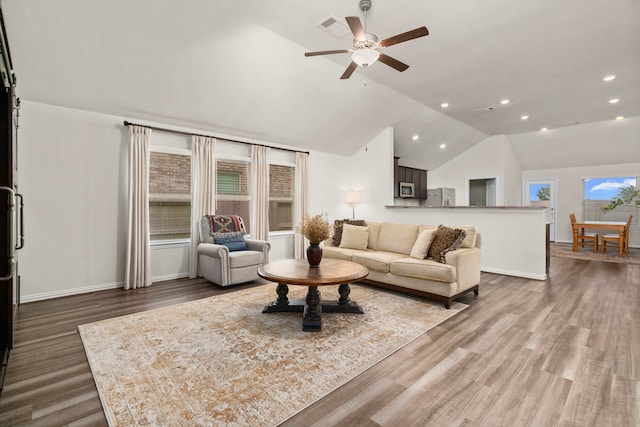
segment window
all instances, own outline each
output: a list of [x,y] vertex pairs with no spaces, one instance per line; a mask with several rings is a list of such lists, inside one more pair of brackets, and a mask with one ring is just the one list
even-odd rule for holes
[[149,190],[150,239],[153,241],[164,240],[186,239],[190,238],[191,209],[191,155],[166,152],[150,151]]
[[269,231],[287,231],[293,229],[293,211],[294,189],[294,177],[295,167],[272,164],[269,167]]
[[627,221],[630,214],[634,216],[633,222],[637,224],[637,216],[638,205],[635,203],[622,205],[605,214],[602,211],[602,207],[606,206],[613,200],[619,198],[624,198],[627,193],[634,192],[637,188],[637,177],[629,176],[621,177],[597,178],[590,178],[584,179],[583,208],[583,220],[596,220]]
[[236,160],[218,160],[216,163],[216,214],[221,215],[240,215],[243,219],[248,233],[250,233],[250,207],[249,184],[249,162]]

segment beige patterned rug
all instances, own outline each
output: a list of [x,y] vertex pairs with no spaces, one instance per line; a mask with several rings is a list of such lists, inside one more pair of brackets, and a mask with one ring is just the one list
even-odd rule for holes
[[605,253],[601,253],[601,247],[598,247],[598,253],[593,253],[593,246],[578,247],[578,252],[573,252],[571,243],[551,243],[551,256],[596,261],[625,264],[640,264],[640,249],[636,248],[630,248],[630,252],[629,256],[619,257],[617,248],[612,250],[608,245]]
[[[79,326],[81,336],[108,422],[112,426],[151,425],[158,426],[270,426],[282,422],[466,307],[463,303],[455,303],[449,311],[442,304],[361,285],[353,285],[351,297],[363,307],[365,314],[323,314],[323,331],[314,333],[302,332],[301,313],[260,313],[264,306],[276,297],[275,283],[222,295]],[[307,288],[290,286],[290,299],[303,298]],[[337,297],[337,287],[322,288],[322,298]]]

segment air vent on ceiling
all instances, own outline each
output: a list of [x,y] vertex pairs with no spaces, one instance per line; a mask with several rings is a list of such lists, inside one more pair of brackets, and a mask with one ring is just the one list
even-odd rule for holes
[[488,107],[484,107],[477,110],[479,112],[488,112],[494,110],[495,107],[491,106],[486,106]]
[[331,16],[320,23],[320,27],[324,29],[335,36],[341,38],[348,34],[350,34],[350,30],[348,26],[344,23],[340,21],[336,18]]

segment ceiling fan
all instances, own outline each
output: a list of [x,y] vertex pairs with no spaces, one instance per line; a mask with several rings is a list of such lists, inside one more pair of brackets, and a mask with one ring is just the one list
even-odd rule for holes
[[359,5],[360,9],[365,13],[365,27],[363,27],[359,18],[352,16],[345,18],[354,36],[354,41],[353,48],[349,49],[309,52],[304,53],[306,57],[324,55],[344,53],[351,53],[351,62],[340,78],[341,79],[348,79],[353,73],[358,66],[364,67],[368,67],[378,60],[383,63],[401,72],[405,71],[410,66],[379,51],[380,49],[428,35],[428,30],[425,26],[378,41],[377,35],[366,33],[366,23],[367,11],[371,8],[372,0],[360,0]]

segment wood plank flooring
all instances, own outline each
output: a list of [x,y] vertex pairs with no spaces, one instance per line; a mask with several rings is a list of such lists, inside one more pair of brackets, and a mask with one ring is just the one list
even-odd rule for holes
[[[640,426],[640,285],[640,266],[552,257],[550,280],[540,281],[483,273],[478,299],[469,294],[460,300],[471,305],[468,309],[448,320],[287,421],[282,426]],[[16,323],[15,340],[0,401],[0,425],[51,426],[106,426],[106,421],[77,330],[76,325],[246,288],[251,285],[222,289],[203,280],[182,279],[155,284],[149,288],[132,291],[117,289],[24,304],[20,308]]]

